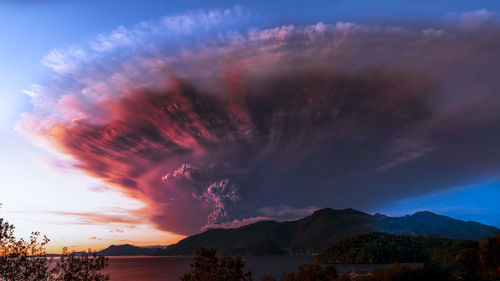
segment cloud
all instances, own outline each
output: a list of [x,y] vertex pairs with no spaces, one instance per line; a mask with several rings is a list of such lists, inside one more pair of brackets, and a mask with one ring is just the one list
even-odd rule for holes
[[90,187],[89,190],[93,192],[105,192],[110,190],[111,189],[107,186],[93,186],[95,187]]
[[192,178],[191,174],[194,168],[190,164],[186,163],[184,163],[176,170],[170,173],[168,173],[164,176],[162,177],[162,181],[167,182],[178,182],[185,179],[188,180]]
[[236,219],[231,221],[214,222],[210,222],[205,225],[202,230],[217,228],[237,228],[260,221],[290,221],[297,220],[304,217],[311,215],[312,213],[321,208],[314,206],[310,206],[303,208],[296,208],[285,205],[281,205],[274,207],[262,207],[257,210],[258,216],[240,219]]
[[281,205],[276,207],[262,207],[257,211],[260,215],[273,219],[271,220],[281,221],[294,220],[305,217],[311,214],[321,208],[314,206],[310,206],[303,208],[296,208],[285,205]]
[[[56,63],[54,80],[31,90],[34,108],[23,116],[18,128],[25,133],[45,140],[61,153],[70,157],[75,167],[101,180],[107,185],[145,203],[141,218],[149,219],[160,229],[189,235],[214,225],[234,225],[262,219],[289,219],[308,214],[316,206],[369,209],[403,197],[440,190],[498,175],[500,130],[499,63],[499,26],[489,21],[472,31],[457,24],[444,24],[422,30],[411,26],[375,26],[341,22],[332,24],[320,23],[310,26],[288,25],[269,29],[244,31],[233,29],[223,32],[235,15],[232,10],[213,14],[201,12],[180,17],[167,24],[172,30],[150,24],[119,28],[94,40],[90,45],[53,54]],[[95,221],[134,223],[137,219],[117,216],[85,216],[74,214],[87,224]],[[189,40],[171,40],[173,31],[191,36]],[[199,33],[212,35],[197,39]]]
[[401,139],[395,139],[391,145],[386,152],[388,156],[389,160],[380,167],[375,170],[379,171],[383,171],[397,166],[405,163],[413,161],[430,153],[433,148],[429,145],[425,139],[419,140],[417,136],[412,136]]
[[129,28],[120,26],[108,33],[99,34],[95,40],[90,41],[87,45],[77,46],[73,46],[65,50],[59,49],[52,50],[48,55],[43,58],[42,63],[53,71],[58,74],[65,74],[80,70],[88,63],[93,64],[96,59],[103,59],[103,56],[119,49],[131,50],[140,52],[149,51],[155,51],[159,41],[164,44],[168,44],[166,40],[190,40],[210,31],[215,27],[222,27],[231,25],[237,21],[241,21],[246,17],[246,13],[239,5],[229,9],[221,10],[216,9],[208,11],[201,10],[188,12],[183,14],[171,15],[166,16],[156,21],[147,21],[141,22]]
[[498,18],[496,14],[492,12],[488,11],[484,9],[479,9],[481,10],[476,10],[468,12],[462,13],[451,13],[446,16],[445,19],[446,22],[453,25],[458,25],[462,28],[468,29],[469,30],[473,30],[482,27],[486,24],[490,22],[498,22]]
[[209,223],[205,225],[201,228],[201,231],[205,231],[209,229],[226,228],[238,228],[247,225],[255,223],[261,221],[265,221],[272,220],[271,218],[258,216],[257,217],[253,217],[240,219],[236,219],[232,221],[216,223]]
[[209,214],[208,219],[208,224],[212,224],[219,223],[231,217],[230,215],[234,208],[234,206],[239,199],[240,201],[240,197],[237,185],[233,183],[228,179],[223,179],[219,181],[212,183],[202,195],[197,198],[206,202],[213,203],[214,207],[213,211]]
[[74,220],[63,222],[64,224],[73,223],[71,224],[92,225],[115,224],[129,225],[134,226],[134,225],[143,223],[148,220],[138,212],[129,211],[121,210],[114,210],[114,212],[99,213],[85,212],[75,212],[53,211],[47,211],[47,213],[58,215],[68,218],[73,218],[77,220]]
[[72,47],[65,50],[57,49],[53,49],[48,55],[43,58],[42,63],[56,72],[67,72],[71,70],[76,68],[79,62],[85,61],[87,57],[87,53],[83,49],[79,47]]

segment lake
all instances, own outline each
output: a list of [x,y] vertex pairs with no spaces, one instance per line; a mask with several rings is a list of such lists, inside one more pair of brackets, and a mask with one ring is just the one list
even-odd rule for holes
[[[109,257],[109,265],[104,272],[110,275],[112,281],[168,281],[179,280],[179,277],[190,269],[190,265],[193,261],[193,257],[138,257]],[[264,256],[262,257],[245,257],[246,263],[245,270],[251,271],[255,280],[260,280],[260,276],[265,273],[273,275],[277,277],[284,271],[288,272],[297,270],[298,266],[311,260],[311,256]],[[367,270],[393,266],[390,264],[360,264],[354,265],[344,264],[336,265],[337,272],[341,273],[352,269],[359,270]]]

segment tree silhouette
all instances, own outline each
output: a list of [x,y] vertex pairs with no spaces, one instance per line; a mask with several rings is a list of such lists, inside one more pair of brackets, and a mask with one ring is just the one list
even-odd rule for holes
[[245,264],[241,257],[233,258],[226,256],[218,258],[215,249],[209,249],[201,247],[201,248],[197,250],[193,265],[191,263],[191,271],[184,274],[181,278],[182,281],[251,281],[252,277],[250,272],[245,273],[243,271]]
[[456,257],[457,261],[463,265],[463,277],[468,280],[500,280],[500,235],[490,238],[486,241],[481,243],[477,248],[463,250]]
[[76,256],[75,253],[64,253],[57,262],[54,268],[50,271],[51,275],[51,281],[100,281],[109,280],[109,276],[99,272],[107,266],[108,262],[106,257],[98,255],[94,252],[89,251],[87,252],[83,252],[80,256]]
[[413,268],[396,264],[392,268],[378,269],[373,270],[368,274],[356,279],[358,281],[455,281],[462,280],[457,278],[449,273],[450,272],[433,270],[425,267]]
[[45,235],[39,242],[40,232],[33,232],[28,241],[22,239],[16,239],[14,235],[15,227],[7,222],[2,218],[0,218],[0,280],[11,281],[27,280],[32,281],[100,281],[109,280],[109,276],[99,272],[107,266],[107,258],[91,252],[84,253],[80,256],[77,256],[73,253],[64,252],[53,268],[49,269],[55,260],[46,256],[45,245],[50,241]]
[[320,280],[325,281],[333,281],[337,280],[337,273],[335,267],[332,265],[327,265],[324,269],[318,264],[304,264],[298,267],[298,271],[294,273],[283,273],[279,281],[316,281]]
[[481,272],[481,276],[482,278],[498,280],[500,279],[500,235],[490,238],[485,242],[481,243],[478,250]]

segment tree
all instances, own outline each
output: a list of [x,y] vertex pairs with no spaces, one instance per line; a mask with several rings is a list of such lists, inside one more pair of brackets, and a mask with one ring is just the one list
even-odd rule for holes
[[197,250],[193,265],[191,263],[191,271],[184,274],[181,278],[182,281],[252,281],[252,276],[250,272],[244,273],[243,268],[244,270],[245,263],[241,257],[233,258],[226,256],[218,258],[215,249],[209,249],[201,247],[201,248]]
[[48,238],[44,236],[42,242],[38,242],[39,232],[33,232],[30,237],[29,242],[22,239],[17,240],[14,235],[14,231],[15,227],[7,222],[2,218],[0,218],[0,279],[5,280],[46,280],[48,277],[49,262],[45,254],[44,246],[49,242]]
[[378,269],[373,269],[370,273],[363,276],[355,280],[362,281],[449,281],[456,280],[454,276],[453,276],[448,272],[439,271],[431,269],[425,267],[413,268],[405,266],[401,266],[396,264],[392,268]]
[[497,280],[500,279],[500,235],[490,238],[485,242],[481,243],[478,249],[481,277],[488,279],[493,279]]
[[468,248],[470,249],[465,249],[459,252],[456,257],[456,261],[462,266],[458,273],[461,276],[466,280],[474,280],[478,277],[480,270],[481,265],[479,260],[478,249],[476,248]]
[[50,281],[100,281],[109,280],[109,276],[99,272],[107,266],[108,262],[107,258],[89,250],[88,252],[83,252],[81,256],[76,256],[75,253],[64,253],[57,262],[54,268],[50,271],[51,277]]
[[265,274],[261,276],[261,281],[277,281],[276,278],[275,278],[272,276],[268,274]]
[[34,231],[31,235],[29,241],[22,239],[16,239],[14,235],[15,227],[7,222],[0,218],[0,280],[11,281],[27,280],[34,281],[100,281],[109,280],[110,277],[99,272],[107,266],[107,258],[98,255],[94,252],[83,253],[82,256],[77,256],[73,253],[64,252],[53,268],[49,269],[55,260],[46,256],[45,245],[50,241],[45,235],[39,242],[40,233]]
[[318,264],[304,264],[298,267],[298,271],[294,273],[283,273],[279,281],[333,281],[337,280],[337,273],[335,267],[332,265],[327,265],[324,269]]
[[463,250],[456,256],[456,260],[463,265],[464,270],[461,275],[466,279],[471,280],[479,280],[483,279],[492,280],[500,280],[500,235],[497,236],[490,238],[486,241],[479,244],[477,248]]

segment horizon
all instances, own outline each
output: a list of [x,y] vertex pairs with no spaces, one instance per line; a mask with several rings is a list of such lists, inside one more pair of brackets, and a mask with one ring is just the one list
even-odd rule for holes
[[[321,211],[326,209],[334,211],[345,211],[350,210],[357,211],[373,216],[379,215],[393,218],[397,218],[402,217],[411,216],[415,215],[419,213],[428,213],[439,216],[443,216],[429,211],[419,211],[409,214],[398,216],[388,216],[384,214],[377,213],[373,214],[350,208],[342,209],[334,209],[327,207],[318,209],[309,215],[300,218],[280,221],[272,220],[266,220],[264,219],[260,221],[264,221],[285,222],[296,221],[308,217],[312,215],[318,211]],[[95,249],[91,249],[99,252],[114,246],[116,247],[123,246],[131,246],[145,248],[164,248],[175,244],[181,240],[179,240],[171,244],[161,245],[144,245],[140,246],[133,244],[129,243],[117,244],[109,244],[103,248]],[[227,228],[222,229],[235,229],[243,227],[249,224],[245,224]],[[199,234],[212,229],[219,229],[217,228],[209,228],[197,234]],[[470,220],[467,221],[459,220],[460,221],[467,223],[471,222],[478,223]],[[454,218],[447,216],[443,217],[451,218],[455,220],[458,220]],[[51,254],[61,254],[59,253],[48,253]],[[481,225],[490,226],[483,224]],[[497,226],[496,228],[500,230]],[[375,231],[371,233],[376,233]],[[491,226],[494,227],[496,226]]]
[[[374,216],[378,215],[383,216],[394,218],[399,218],[403,217],[412,216],[421,213],[428,213],[439,216],[442,216],[456,220],[458,220],[451,217],[438,214],[428,211],[419,211],[411,214],[407,214],[399,216],[388,216],[384,214],[376,213],[375,214],[365,213],[365,212],[350,208],[344,209],[334,209],[326,207],[327,208],[321,208],[315,211],[309,215],[297,219],[280,221],[270,220],[260,220],[262,221],[283,222],[287,222],[300,220],[308,217],[312,215],[318,211],[321,211],[326,209],[336,211],[343,211],[350,210],[362,212],[369,215]],[[126,243],[124,244],[111,244],[106,247],[102,249],[98,249],[98,251],[108,248],[112,246],[125,246],[123,245],[138,246],[133,244]],[[164,247],[169,246],[174,244],[169,244],[167,245],[153,245],[139,246],[142,247]],[[249,224],[245,224],[229,228],[222,228],[225,229],[235,229],[247,226]],[[459,220],[465,223],[471,222],[478,223],[470,220],[467,221]],[[213,229],[219,229],[217,228],[211,228],[204,230],[204,232]],[[482,225],[489,226],[489,225],[482,224]],[[497,228],[495,226],[490,226]]]
[[6,43],[0,45],[0,97],[0,171],[0,216],[16,226],[16,236],[26,237],[35,230],[50,237],[46,252],[59,254],[64,246],[73,251],[100,249],[118,243],[140,246],[169,245],[210,228],[228,228],[265,220],[296,220],[324,208],[361,210],[369,214],[400,216],[426,211],[456,219],[500,227],[500,208],[496,200],[500,195],[500,140],[499,55],[495,48],[500,45],[500,3],[439,0],[418,2],[407,0],[373,3],[367,0],[341,1],[275,2],[260,4],[249,1],[125,1],[118,7],[116,0],[66,2],[58,0],[29,1],[0,1],[0,34]]

